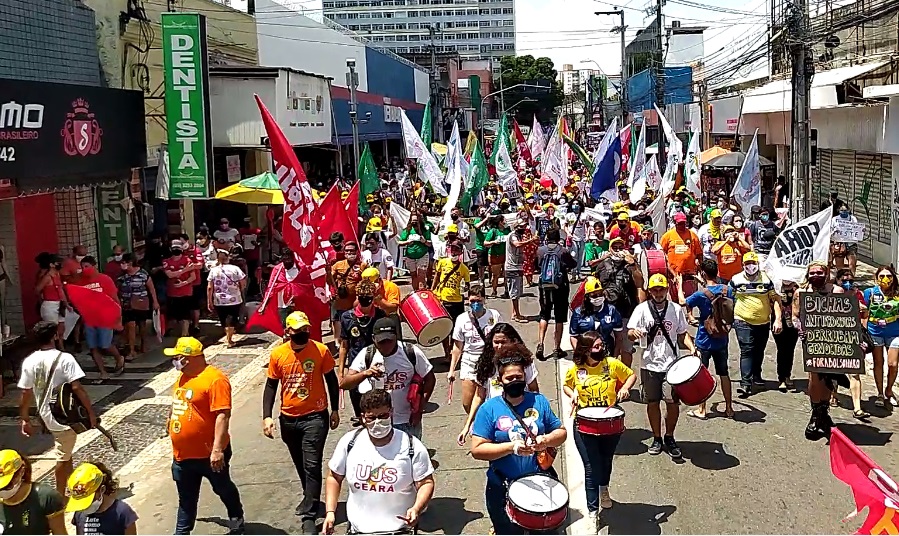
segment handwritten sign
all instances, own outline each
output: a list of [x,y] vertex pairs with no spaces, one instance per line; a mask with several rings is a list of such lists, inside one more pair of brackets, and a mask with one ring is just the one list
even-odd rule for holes
[[864,240],[865,224],[860,222],[853,222],[848,218],[844,219],[838,217],[833,219],[833,228],[832,241],[840,243],[856,243]]
[[864,374],[864,353],[861,348],[863,328],[860,321],[858,297],[852,293],[824,295],[810,292],[802,292],[800,296],[800,321],[805,331],[805,337],[802,344],[804,369],[808,372]]

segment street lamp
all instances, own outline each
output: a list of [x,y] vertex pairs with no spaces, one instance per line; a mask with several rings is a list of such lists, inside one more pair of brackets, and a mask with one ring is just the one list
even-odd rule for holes
[[350,107],[349,114],[351,119],[354,157],[354,176],[358,181],[358,169],[360,157],[359,147],[358,116],[356,88],[358,87],[358,75],[355,70],[356,62],[355,58],[347,58],[346,63],[348,70],[346,77],[347,84],[350,94]]

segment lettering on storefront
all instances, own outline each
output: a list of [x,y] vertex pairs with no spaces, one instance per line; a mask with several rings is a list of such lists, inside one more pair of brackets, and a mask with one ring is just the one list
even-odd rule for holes
[[129,222],[129,216],[124,203],[127,198],[126,183],[99,185],[96,190],[97,200],[97,205],[99,209],[98,232],[100,261],[104,261],[112,256],[113,248],[117,245],[122,245],[126,250],[130,249],[128,228]]

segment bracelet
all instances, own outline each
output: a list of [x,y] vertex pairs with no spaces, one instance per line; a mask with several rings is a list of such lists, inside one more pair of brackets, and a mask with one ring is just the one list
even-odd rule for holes
[[517,443],[514,443],[513,446],[513,454],[515,455],[519,455],[519,446],[521,446]]

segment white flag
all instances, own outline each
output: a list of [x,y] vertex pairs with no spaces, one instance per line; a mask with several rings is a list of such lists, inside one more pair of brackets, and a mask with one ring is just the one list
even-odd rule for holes
[[677,165],[683,161],[683,144],[676,135],[667,119],[660,109],[654,105],[659,118],[659,122],[665,134],[668,148],[668,154],[666,162],[666,171],[671,164],[676,169]]
[[757,140],[758,129],[756,129],[754,136],[739,173],[731,195],[740,206],[744,217],[748,220],[751,214],[751,207],[761,205],[761,182],[758,147]]
[[436,160],[431,153],[430,149],[426,147],[423,141],[415,128],[407,117],[405,110],[401,109],[402,132],[406,149],[407,158],[413,159],[417,159],[419,177],[427,180],[438,195],[445,197],[449,195],[446,191],[442,184],[443,174]]
[[694,127],[688,147],[685,162],[685,179],[687,190],[695,199],[699,199],[701,195],[700,178],[700,149],[699,145],[700,131]]
[[527,141],[528,146],[531,152],[532,158],[536,158],[538,156],[543,154],[546,142],[543,130],[535,114],[532,128],[529,134]]
[[618,125],[618,117],[616,116],[611,124],[609,125],[603,138],[592,155],[594,166],[598,165],[604,156],[611,144],[612,139],[619,134],[617,129]]
[[507,144],[500,142],[495,166],[497,177],[497,182],[502,186],[504,198],[514,199],[520,196],[520,191],[518,177],[517,173],[513,167],[508,149]]
[[444,207],[444,224],[448,226],[451,220],[450,215],[451,210],[457,205],[462,189],[463,178],[462,161],[463,163],[461,144],[460,144],[458,123],[454,121],[454,126],[447,149],[447,170],[446,181],[450,187],[450,191],[448,199]]
[[541,160],[541,176],[550,179],[557,185],[564,186],[567,182],[567,162],[564,161],[564,149],[566,145],[562,139],[560,130],[558,124],[553,131],[545,148]]
[[628,180],[628,187],[633,188],[636,180],[643,175],[646,162],[646,141],[645,134],[646,126],[644,121],[641,127],[633,160],[630,164],[630,170]]
[[775,240],[770,253],[763,264],[763,268],[778,288],[784,280],[801,282],[805,274],[807,265],[816,260],[827,262],[828,258],[832,228],[831,223],[833,210],[829,207],[818,213],[808,217],[784,229]]
[[651,204],[647,207],[646,214],[651,215],[654,230],[660,238],[667,230],[667,226],[665,210],[666,197],[662,195],[657,195]]

